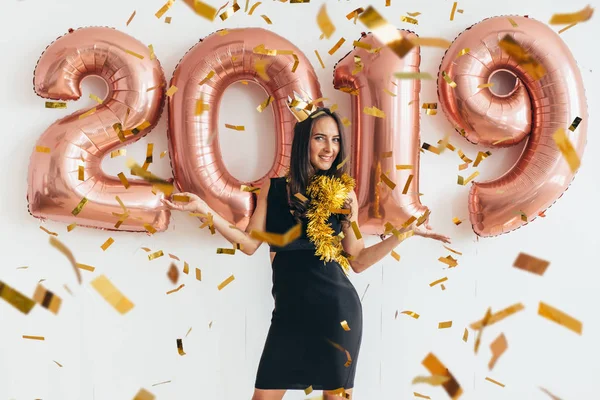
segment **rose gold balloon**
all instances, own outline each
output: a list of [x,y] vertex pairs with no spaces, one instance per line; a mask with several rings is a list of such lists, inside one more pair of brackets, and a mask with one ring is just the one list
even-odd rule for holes
[[[296,120],[286,104],[288,96],[293,98],[295,93],[315,100],[321,97],[320,86],[313,68],[301,51],[289,41],[271,32],[258,28],[229,29],[227,34],[213,33],[194,46],[181,60],[174,73],[171,83],[179,88],[178,92],[169,99],[169,147],[175,181],[180,190],[197,194],[214,210],[227,220],[244,229],[255,206],[255,195],[240,190],[241,182],[230,174],[224,165],[219,146],[217,121],[220,101],[227,87],[238,81],[245,80],[259,85],[265,90],[265,98],[273,95],[273,101],[269,107],[275,118],[276,152],[274,164],[265,176],[253,182],[244,184],[260,186],[265,179],[283,175],[289,166],[293,130]],[[260,44],[267,50],[291,50],[298,59],[297,69],[293,72],[295,57],[290,54],[272,56],[260,54]],[[202,109],[201,103],[208,105],[208,110],[201,113],[196,110]],[[257,73],[264,70],[265,76]]]
[[[525,17],[510,17],[518,26],[514,28],[506,16],[487,19],[473,26],[459,36],[448,50],[441,64],[438,79],[438,88],[441,107],[453,125],[471,142],[493,147],[502,147],[515,144],[527,138],[528,142],[516,164],[498,179],[472,185],[469,197],[470,220],[476,233],[481,236],[494,236],[511,231],[533,220],[556,201],[568,187],[574,176],[552,137],[559,127],[565,129],[578,157],[582,156],[586,142],[587,126],[587,108],[582,79],[575,60],[568,48],[558,34],[542,23]],[[530,65],[520,65],[500,47],[499,42],[508,34],[545,69],[545,75],[536,80],[528,70]],[[511,93],[502,97],[493,94],[490,88],[477,88],[482,84],[487,84],[495,72],[508,70],[519,78]],[[567,129],[577,116],[583,119],[574,133]],[[444,70],[458,85],[453,89],[442,77]],[[459,56],[461,49],[469,48],[469,54]]]
[[[419,194],[420,129],[419,106],[420,81],[412,79],[396,79],[394,73],[399,72],[418,73],[420,64],[420,49],[416,45],[402,60],[370,33],[361,37],[360,42],[370,45],[372,49],[381,48],[379,52],[372,52],[360,47],[356,47],[334,66],[334,87],[352,93],[352,173],[356,180],[356,190],[359,208],[358,221],[364,234],[380,234],[384,232],[384,226],[387,221],[397,227],[413,216],[419,219],[428,209],[420,203]],[[380,118],[365,114],[364,108],[376,107],[385,113],[385,118]],[[384,173],[397,185],[392,190],[380,177]],[[359,57],[364,67],[361,72],[353,73],[356,67],[355,56]],[[402,37],[409,39],[417,36],[411,32],[400,30]],[[397,169],[395,165],[410,165],[411,169]],[[403,195],[406,183],[412,174],[412,181]],[[394,95],[385,93],[385,88]],[[385,155],[392,151],[391,158]]]
[[[88,110],[81,110],[52,124],[38,140],[29,165],[27,197],[31,214],[36,218],[49,219],[86,226],[114,230],[116,223],[124,212],[115,197],[119,196],[130,215],[117,229],[127,231],[145,231],[144,224],[149,224],[159,231],[167,229],[170,213],[164,210],[160,200],[163,194],[153,195],[151,184],[138,180],[130,180],[130,186],[127,190],[118,178],[105,175],[101,167],[102,158],[111,151],[136,141],[150,131],[159,119],[164,103],[164,77],[159,61],[155,58],[151,59],[148,47],[126,34],[106,27],[89,27],[72,31],[49,45],[39,60],[34,73],[34,89],[40,97],[58,100],[75,100],[81,97],[80,84],[86,76],[93,75],[101,77],[107,83],[108,93],[102,104],[98,104],[92,114],[84,116]],[[130,133],[122,143],[113,125],[120,122],[124,130],[131,130],[145,122],[151,124],[139,133]],[[88,200],[78,214],[75,210],[84,197]],[[83,167],[83,180],[80,180],[80,166]],[[49,149],[49,153],[38,151],[44,148]],[[138,54],[142,59],[127,52]]]

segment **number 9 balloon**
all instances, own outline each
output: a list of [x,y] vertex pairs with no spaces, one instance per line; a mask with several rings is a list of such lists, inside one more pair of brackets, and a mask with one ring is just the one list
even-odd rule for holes
[[[568,187],[575,175],[552,137],[561,128],[565,130],[577,156],[581,158],[586,143],[587,127],[587,108],[582,78],[574,58],[566,45],[556,33],[543,23],[524,17],[514,16],[489,18],[471,27],[456,38],[442,60],[438,76],[438,90],[441,107],[449,120],[464,137],[473,143],[489,147],[507,147],[527,139],[527,144],[515,165],[502,176],[488,182],[472,183],[469,196],[470,219],[475,233],[481,236],[494,236],[514,230],[533,220],[556,201]],[[511,92],[503,96],[494,95],[492,88],[485,86],[498,71],[508,71],[518,78]],[[578,116],[581,120],[578,127],[568,129]]]

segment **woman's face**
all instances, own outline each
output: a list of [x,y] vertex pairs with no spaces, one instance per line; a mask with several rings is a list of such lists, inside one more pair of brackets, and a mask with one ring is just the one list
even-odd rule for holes
[[316,120],[312,126],[310,142],[310,162],[315,170],[327,170],[331,167],[339,152],[341,139],[336,121],[332,117],[326,116]]

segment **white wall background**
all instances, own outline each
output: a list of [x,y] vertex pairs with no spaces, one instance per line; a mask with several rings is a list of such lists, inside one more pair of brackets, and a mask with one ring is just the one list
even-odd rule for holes
[[[326,2],[337,31],[331,40],[320,41],[315,19],[322,0],[300,5],[265,0],[252,17],[240,11],[227,20],[210,23],[197,16],[179,0],[166,15],[174,18],[170,26],[154,16],[165,0],[4,0],[0,28],[0,118],[4,133],[0,147],[0,169],[3,175],[0,219],[1,255],[0,280],[31,296],[39,280],[64,299],[58,316],[39,306],[26,316],[0,300],[0,399],[89,400],[132,399],[142,386],[161,399],[249,399],[272,310],[270,263],[265,245],[252,258],[238,252],[234,257],[215,254],[215,248],[229,246],[225,240],[198,228],[197,219],[176,213],[167,232],[152,236],[78,228],[68,234],[64,224],[49,221],[42,224],[73,250],[79,262],[96,266],[95,273],[83,271],[84,284],[79,286],[64,256],[51,247],[39,221],[28,215],[25,196],[28,159],[38,137],[54,120],[93,103],[88,93],[103,96],[101,83],[91,78],[85,81],[82,99],[65,110],[48,110],[32,90],[32,71],[44,47],[71,28],[94,25],[113,26],[154,47],[169,79],[177,62],[199,39],[221,27],[268,27],[303,49],[317,71],[324,95],[340,105],[340,113],[349,116],[350,96],[332,89],[332,68],[365,28],[346,20],[345,14],[370,2],[355,1]],[[452,371],[464,390],[463,399],[547,399],[540,386],[565,399],[596,397],[600,348],[600,277],[598,258],[600,217],[596,207],[600,189],[596,110],[599,105],[598,52],[592,50],[600,31],[596,17],[561,34],[578,61],[586,86],[590,117],[588,144],[581,169],[569,190],[546,214],[523,229],[495,238],[477,240],[468,221],[457,227],[451,222],[454,215],[466,220],[468,187],[456,185],[458,157],[450,151],[438,156],[426,152],[421,159],[421,201],[433,210],[432,223],[436,230],[453,236],[453,248],[463,252],[457,268],[448,271],[437,259],[448,254],[439,243],[412,237],[396,249],[403,257],[399,264],[391,256],[351,280],[364,300],[364,336],[357,372],[355,394],[357,400],[382,398],[413,399],[413,390],[441,400],[448,397],[442,388],[410,383],[415,376],[428,374],[420,362],[431,351]],[[553,13],[577,11],[596,0],[459,1],[464,13],[449,21],[451,0],[393,0],[390,8],[381,0],[371,3],[397,26],[415,30],[422,36],[452,39],[464,29],[490,15],[521,14],[547,22]],[[274,145],[272,115],[254,111],[264,98],[260,88],[237,85],[227,91],[221,107],[219,126],[229,123],[247,126],[244,133],[223,129],[219,133],[227,166],[239,179],[256,180],[268,170]],[[165,292],[174,288],[165,275],[171,260],[165,256],[150,263],[140,246],[175,254],[203,272],[203,281],[196,282],[192,274],[179,280],[186,288],[168,297]],[[461,340],[465,326],[481,318],[490,305],[494,312],[520,301],[525,310],[485,330],[479,354],[473,354],[473,330],[467,344]],[[148,142],[156,144],[152,172],[170,177],[169,159],[156,156],[166,148],[166,112],[154,132],[128,148],[128,155],[142,160]],[[134,302],[135,308],[125,316],[120,315],[89,286],[89,280],[103,273]],[[495,152],[481,164],[479,181],[495,177],[509,168],[519,155],[521,147]],[[537,315],[539,300],[554,306],[584,322],[581,336]],[[441,112],[436,116],[422,116],[422,140],[433,143],[453,130]],[[552,261],[543,278],[511,267],[519,251]],[[489,344],[503,331],[509,347],[491,372],[486,368],[491,355]],[[424,47],[421,70],[435,74],[444,51]],[[435,81],[423,81],[421,102],[436,102]],[[453,132],[451,140],[473,158],[479,150]],[[113,175],[124,169],[125,157],[105,160],[105,169]],[[421,11],[418,27],[400,22],[401,14]],[[341,35],[348,41],[331,57],[326,52]],[[237,279],[220,293],[216,285],[233,273]],[[176,343],[192,327],[192,332],[184,339],[185,357],[177,354]],[[401,314],[395,319],[395,311],[412,310],[422,315],[418,321]],[[448,275],[445,291],[428,283]],[[116,242],[104,253],[99,246],[111,235]],[[452,319],[451,329],[437,330],[437,323]],[[313,49],[322,54],[327,68],[321,70]],[[46,341],[22,340],[22,335],[42,335]],[[302,391],[287,393],[286,399],[306,398]],[[504,389],[485,380],[486,375],[507,385]],[[130,26],[124,26],[134,9],[138,11]],[[269,15],[274,25],[268,26],[259,14]],[[369,237],[367,245],[380,239]]]

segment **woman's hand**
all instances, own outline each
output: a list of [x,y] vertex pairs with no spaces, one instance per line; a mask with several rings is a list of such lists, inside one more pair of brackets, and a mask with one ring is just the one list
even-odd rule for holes
[[451,241],[450,237],[444,235],[426,231],[427,230],[419,229],[414,229],[413,234],[419,236],[423,236],[421,237],[429,238],[440,241],[444,243],[451,243]]
[[211,210],[205,202],[195,194],[186,192],[177,193],[178,196],[189,196],[189,202],[170,201],[166,199],[161,200],[168,208],[172,210],[183,211],[187,211],[195,213],[208,214]]

